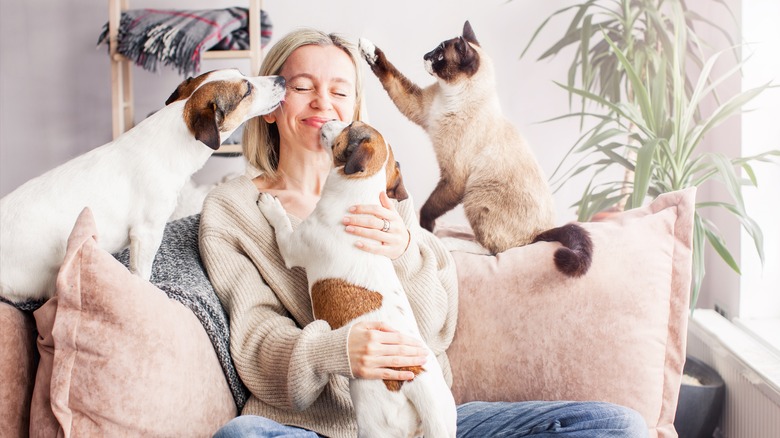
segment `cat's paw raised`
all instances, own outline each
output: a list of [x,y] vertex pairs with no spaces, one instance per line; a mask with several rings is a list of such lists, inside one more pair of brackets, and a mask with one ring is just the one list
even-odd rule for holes
[[368,63],[369,65],[373,66],[376,62],[378,58],[377,53],[378,50],[374,44],[369,40],[365,38],[359,38],[359,47],[361,54]]

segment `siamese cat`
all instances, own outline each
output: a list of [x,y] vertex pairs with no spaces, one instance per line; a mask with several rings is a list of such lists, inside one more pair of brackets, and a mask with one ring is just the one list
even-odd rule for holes
[[478,243],[493,254],[538,241],[557,241],[564,245],[555,252],[555,263],[559,271],[574,277],[585,274],[591,265],[592,243],[586,230],[577,224],[568,224],[554,229],[554,206],[552,194],[545,176],[527,143],[518,131],[503,115],[497,93],[492,61],[481,47],[470,24],[466,20],[461,36],[445,41],[423,56],[425,68],[437,81],[424,89],[413,83],[393,66],[382,51],[363,37],[359,43],[360,51],[396,106],[406,117],[426,130],[431,139],[440,169],[440,180],[420,211],[420,225],[433,232],[436,219],[461,203]]

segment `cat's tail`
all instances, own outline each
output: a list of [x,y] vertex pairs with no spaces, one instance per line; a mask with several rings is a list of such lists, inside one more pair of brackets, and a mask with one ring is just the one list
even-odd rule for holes
[[554,256],[554,261],[558,270],[567,275],[573,277],[578,277],[584,275],[589,269],[591,265],[593,253],[593,244],[588,231],[578,224],[570,223],[563,226],[551,229],[543,232],[536,236],[533,242],[543,241],[554,242],[560,242],[563,246],[555,251]]

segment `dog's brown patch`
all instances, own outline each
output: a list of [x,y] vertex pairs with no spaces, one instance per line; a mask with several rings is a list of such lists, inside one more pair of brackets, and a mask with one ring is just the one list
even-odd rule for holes
[[358,317],[362,315],[381,308],[383,298],[381,294],[363,287],[349,283],[343,279],[331,278],[317,281],[311,286],[311,299],[315,318],[327,321],[333,329],[339,328]]
[[247,95],[251,93],[251,85],[246,81],[214,81],[204,84],[193,93],[186,102],[183,115],[185,122],[195,138],[201,141],[214,150],[218,149],[220,145],[220,131],[228,131],[243,120],[240,114],[235,111]]
[[387,146],[384,139],[378,131],[366,123],[355,121],[342,131],[333,141],[333,149],[334,163],[336,167],[343,166],[343,174],[348,177],[361,178],[375,174],[383,169],[387,156]]
[[207,72],[194,78],[190,77],[178,85],[178,86],[165,102],[166,105],[179,100],[183,100],[189,98],[193,93],[206,79],[211,72]]
[[[383,380],[383,381],[389,391],[399,391],[403,385],[407,381],[401,380]],[[425,370],[420,366],[413,366],[411,367],[394,367],[391,368],[400,371],[410,371],[414,373],[415,377]]]

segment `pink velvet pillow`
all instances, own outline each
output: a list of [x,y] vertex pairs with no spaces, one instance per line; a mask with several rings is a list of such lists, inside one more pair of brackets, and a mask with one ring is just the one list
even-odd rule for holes
[[35,376],[36,359],[35,354],[35,325],[32,316],[4,302],[0,302],[0,413],[0,436],[26,436],[28,432],[30,406]]
[[35,312],[39,333],[40,364],[36,379],[31,416],[31,436],[45,436],[208,436],[236,415],[236,406],[212,344],[197,317],[188,309],[148,282],[132,274],[110,254],[97,247],[95,224],[89,209],[85,209],[79,217],[69,239],[67,252],[58,276],[56,296]]
[[[633,408],[643,415],[653,436],[676,437],[673,424],[685,355],[687,321],[691,275],[691,255],[695,189],[662,195],[648,206],[622,213],[609,221],[585,223],[594,243],[594,260],[589,272],[581,278],[568,278],[556,271],[552,262],[557,243],[542,242],[509,250],[494,257],[454,251],[459,280],[459,318],[454,341],[448,352],[454,375],[453,391],[459,403],[475,400],[594,400],[611,402]],[[451,227],[436,232],[441,236],[469,236]]]

